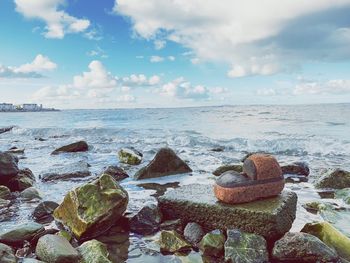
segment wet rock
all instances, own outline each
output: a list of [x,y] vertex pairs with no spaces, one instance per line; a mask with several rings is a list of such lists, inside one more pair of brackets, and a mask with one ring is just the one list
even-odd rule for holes
[[0,262],[3,263],[17,263],[17,260],[14,254],[14,253],[13,249],[9,246],[5,244],[0,243]]
[[18,164],[18,158],[17,158],[12,155],[8,153],[6,153],[0,152],[0,184],[3,185],[7,185],[8,181],[17,175],[19,171],[17,164]]
[[61,153],[67,153],[80,152],[84,152],[88,151],[88,144],[84,141],[80,141],[67,145],[63,146],[54,150],[51,154],[55,155]]
[[339,259],[337,253],[333,249],[329,247],[319,239],[311,234],[303,233],[286,233],[281,239],[276,242],[273,248],[272,254],[273,258],[281,262],[311,262],[309,263],[318,262],[335,262]]
[[8,151],[7,149],[6,153],[15,154],[24,154],[24,151],[26,150],[18,148],[14,146],[15,147],[11,147]]
[[35,251],[40,260],[47,262],[54,263],[59,263],[78,262],[80,257],[76,249],[74,249],[71,245],[65,238],[55,235],[46,235],[41,237],[38,242]]
[[305,233],[308,233],[317,237],[322,241],[328,246],[336,250],[339,256],[347,260],[350,260],[350,239],[340,232],[327,222],[319,222],[315,223],[309,223],[305,225],[301,231]]
[[137,165],[141,163],[143,155],[138,151],[134,149],[128,148],[122,148],[118,153],[119,160],[122,164],[123,163],[131,165]]
[[224,253],[225,235],[219,230],[215,230],[209,233],[208,233],[203,237],[198,246],[204,255],[216,257],[221,257],[225,254]]
[[240,173],[243,171],[243,165],[238,164],[236,165],[223,165],[217,168],[213,173],[215,176],[219,176],[225,172],[230,171],[234,171]]
[[67,226],[78,239],[83,239],[97,236],[110,228],[122,215],[125,211],[128,203],[128,194],[110,175],[102,175],[98,179],[70,191],[65,197],[62,203],[56,209],[53,214],[55,219]]
[[20,195],[21,198],[26,200],[41,199],[41,197],[37,189],[33,187],[30,187],[26,189],[21,192]]
[[96,240],[89,240],[91,241],[84,242],[78,249],[82,257],[82,261],[85,263],[111,263],[113,262],[108,259],[109,253],[106,246],[106,245]]
[[8,132],[12,130],[15,126],[10,126],[8,127],[4,127],[0,128],[0,134]]
[[341,199],[343,199],[345,203],[350,205],[350,188],[343,188],[345,189],[337,190],[335,193],[335,197]]
[[0,222],[7,221],[9,220],[15,215],[16,211],[15,209],[11,207],[11,201],[9,200],[5,200],[0,198]]
[[216,152],[222,152],[226,149],[223,147],[214,147],[216,148],[212,148],[211,151]]
[[316,214],[321,211],[327,209],[327,205],[324,203],[316,202],[316,201],[314,202],[309,202],[302,205],[307,211],[311,213]]
[[160,228],[160,230],[174,230],[179,233],[182,233],[182,223],[180,219],[177,219],[173,220],[167,220],[161,223]]
[[297,183],[308,182],[308,177],[300,175],[292,174],[284,174],[285,182],[288,183]]
[[158,197],[162,196],[166,192],[168,188],[178,188],[179,186],[179,182],[172,182],[170,183],[161,184],[155,183],[146,183],[138,184],[138,186],[148,190],[154,190],[157,192],[153,194],[150,195],[154,197]]
[[1,185],[0,186],[0,199],[4,199],[6,200],[11,198],[11,193],[9,188],[5,186]]
[[46,141],[48,140],[41,137],[35,137],[34,140],[41,141],[41,142]]
[[320,199],[333,199],[335,196],[335,190],[333,189],[322,189],[324,190],[319,190],[317,191],[318,195],[322,198]]
[[104,171],[102,174],[107,174],[111,176],[117,181],[119,181],[124,180],[124,179],[129,177],[129,175],[121,168],[117,166],[108,166]]
[[225,248],[225,258],[227,262],[268,262],[268,256],[267,245],[266,240],[262,236],[249,233],[245,233],[240,231],[236,229],[227,230],[227,239],[224,246]]
[[35,181],[35,177],[31,170],[27,168],[19,170],[18,174],[9,181],[7,185],[11,190],[12,191],[22,191],[28,188],[33,186]]
[[43,201],[35,208],[32,215],[35,221],[41,223],[48,223],[53,221],[54,219],[52,215],[54,210],[60,205],[55,202],[51,201]]
[[202,228],[199,224],[192,222],[191,222],[187,224],[184,230],[184,235],[185,239],[193,245],[196,246],[202,239],[205,234]]
[[162,220],[162,215],[157,205],[152,203],[153,204],[148,204],[141,209],[130,221],[130,229],[135,233],[145,235],[149,235],[154,233],[158,231],[159,229],[160,224]]
[[336,170],[332,172],[321,177],[316,183],[316,188],[331,188],[338,189],[349,188],[350,186],[350,172],[345,171],[340,169],[336,169]]
[[291,174],[308,176],[310,172],[310,170],[307,163],[303,162],[294,162],[294,163],[287,165],[281,166],[282,172],[284,174]]
[[148,165],[144,167],[135,174],[135,179],[139,180],[143,179],[152,178],[156,178],[170,175],[187,173],[192,172],[191,168],[182,160],[178,157],[172,149],[168,148],[161,148],[157,153],[153,159]]
[[167,192],[164,196],[158,198],[160,208],[165,220],[177,219],[181,219],[183,223],[193,222],[197,223],[207,230],[212,230],[219,229],[223,230],[230,229],[239,229],[243,231],[258,234],[264,236],[267,240],[279,238],[289,231],[295,218],[296,212],[297,195],[293,192],[287,191],[283,191],[279,196],[249,203],[233,205],[227,205],[217,201],[214,195],[212,185],[191,184]]
[[24,241],[29,241],[37,234],[43,231],[44,231],[44,229],[43,225],[36,223],[27,223],[25,224],[17,225],[10,229],[9,230],[0,232],[0,242],[10,245],[16,245],[14,246],[22,245]]
[[58,235],[65,238],[66,240],[67,238],[67,241],[71,242],[73,237],[72,236],[69,232],[64,230],[59,230],[61,231],[57,232],[57,236]]
[[186,251],[191,249],[191,244],[186,241],[180,234],[174,231],[162,231],[160,235],[159,244],[162,252],[166,252],[173,253],[181,251]]
[[89,170],[89,166],[86,162],[80,161],[80,162],[69,164],[64,167],[56,168],[49,172],[50,173],[46,173],[39,175],[39,177],[43,182],[55,181],[59,180],[62,181],[85,178],[91,176],[91,172]]

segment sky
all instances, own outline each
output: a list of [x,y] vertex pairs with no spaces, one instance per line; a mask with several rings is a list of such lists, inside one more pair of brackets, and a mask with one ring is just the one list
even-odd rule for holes
[[350,0],[261,0],[146,0],[0,0],[0,102],[15,103],[41,103],[45,106],[63,109],[102,108],[175,107],[222,105],[344,103],[350,103]]

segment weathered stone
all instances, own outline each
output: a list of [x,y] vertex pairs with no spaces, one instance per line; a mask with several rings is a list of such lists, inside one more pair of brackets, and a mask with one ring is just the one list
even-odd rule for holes
[[30,187],[32,187],[35,181],[35,177],[31,170],[27,168],[21,170],[19,170],[18,174],[9,181],[7,185],[11,190],[12,191],[22,191]]
[[182,236],[175,231],[162,231],[160,235],[160,238],[159,243],[161,251],[166,252],[174,253],[179,251],[183,251],[190,250],[192,245],[185,240],[184,240]]
[[184,230],[184,235],[185,239],[193,245],[196,246],[202,239],[205,234],[202,228],[199,224],[192,222],[191,222],[187,224]]
[[51,201],[43,201],[35,208],[32,215],[35,221],[41,223],[48,223],[54,220],[52,214],[55,209],[60,205],[55,202]]
[[335,197],[341,199],[343,199],[345,203],[349,204],[350,206],[350,188],[346,188],[339,190],[335,191]]
[[178,174],[187,173],[192,172],[191,168],[182,160],[178,157],[172,149],[168,148],[161,148],[157,153],[153,159],[148,165],[144,167],[135,174],[135,179],[140,180],[140,179],[155,178],[171,175]]
[[182,223],[180,219],[177,219],[173,220],[167,220],[161,223],[160,228],[160,230],[174,230],[179,233],[182,233],[183,229],[182,227]]
[[0,232],[0,242],[10,245],[22,245],[24,241],[28,241],[32,239],[35,235],[43,231],[44,231],[44,226],[40,224],[36,223],[25,223],[27,224],[23,224],[16,226],[9,230]]
[[77,180],[91,176],[88,163],[87,163],[83,161],[79,161],[79,162],[68,164],[63,167],[56,168],[52,169],[49,173],[44,173],[39,175],[39,178],[43,181],[47,182],[48,181],[57,181],[57,180],[61,181],[77,179]]
[[96,240],[89,240],[91,241],[84,242],[78,249],[82,257],[82,263],[111,263],[113,262],[108,259],[109,253],[106,246],[106,245]]
[[24,190],[20,193],[20,197],[23,199],[29,200],[36,199],[41,199],[41,197],[37,189],[33,187],[30,187]]
[[310,172],[309,168],[307,163],[303,162],[294,162],[294,163],[287,165],[281,166],[281,167],[283,174],[292,174],[308,176]]
[[239,164],[235,164],[237,165],[223,165],[217,168],[213,173],[215,176],[219,176],[225,172],[230,171],[234,171],[240,173],[243,171],[243,165]]
[[337,254],[334,250],[329,247],[318,238],[312,235],[305,233],[292,233],[290,232],[285,234],[281,239],[276,242],[273,248],[272,254],[273,258],[281,262],[311,262],[309,263],[318,262],[337,262],[338,258]]
[[262,236],[254,234],[242,232],[236,229],[227,230],[227,239],[225,243],[225,258],[227,262],[232,262],[237,263],[242,262],[254,262],[258,263],[268,262],[268,256],[267,245],[266,240]]
[[60,236],[54,235],[45,235],[39,239],[35,251],[40,260],[51,263],[69,263],[78,262],[80,256],[79,255],[76,249],[74,249],[68,241],[64,238]]
[[215,230],[209,233],[208,233],[203,237],[198,246],[204,255],[209,256],[218,257],[222,257],[224,254],[224,249],[225,237],[223,233],[219,230]]
[[80,141],[67,145],[63,146],[57,149],[52,152],[53,155],[66,152],[66,153],[79,152],[83,152],[88,151],[88,144],[84,141]]
[[17,260],[14,254],[14,252],[12,248],[10,246],[0,243],[0,262],[3,263],[17,263]]
[[18,158],[17,158],[12,155],[8,153],[6,153],[0,152],[0,184],[3,185],[7,185],[8,181],[17,175],[19,171],[17,164],[18,164]]
[[142,154],[134,149],[126,148],[122,148],[118,153],[119,160],[122,164],[123,163],[131,165],[137,165],[141,163],[142,159]]
[[338,189],[349,188],[350,186],[350,172],[345,171],[340,169],[336,169],[336,170],[329,174],[327,174],[321,177],[316,183],[316,188],[331,188]]
[[347,260],[350,260],[350,239],[340,232],[327,222],[319,222],[317,223],[309,223],[305,225],[301,231],[313,235],[317,237],[327,245],[330,247],[335,249],[339,256]]
[[108,166],[104,171],[102,174],[107,174],[113,177],[116,181],[120,181],[124,179],[129,177],[129,175],[121,168],[117,166]]
[[58,208],[54,211],[54,218],[69,228],[78,239],[83,239],[97,236],[110,228],[121,216],[126,209],[128,202],[128,194],[110,175],[103,175],[92,183],[88,183],[69,192],[65,197],[63,201]]
[[162,220],[162,215],[157,205],[152,203],[153,204],[148,204],[141,209],[130,221],[130,229],[135,233],[145,235],[149,235],[154,233],[158,231],[159,229],[160,224]]
[[58,235],[65,238],[66,240],[67,238],[67,241],[71,242],[72,238],[73,238],[71,234],[67,231],[63,230],[59,230],[61,231],[57,232],[57,236]]
[[11,198],[11,192],[9,188],[5,186],[1,185],[0,186],[0,199],[4,199],[6,200]]
[[236,228],[246,232],[258,234],[264,236],[267,240],[276,239],[282,236],[290,229],[295,218],[296,212],[297,195],[293,192],[287,191],[283,191],[279,196],[249,203],[230,205],[218,202],[214,195],[212,186],[208,185],[194,184],[185,186],[169,191],[163,196],[159,198],[159,206],[164,217],[167,220],[180,218],[184,224],[191,222],[196,222],[207,230],[219,229],[224,230]]

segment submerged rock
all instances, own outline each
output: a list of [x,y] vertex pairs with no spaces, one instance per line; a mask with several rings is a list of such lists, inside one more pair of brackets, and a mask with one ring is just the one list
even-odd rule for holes
[[63,263],[78,262],[80,257],[78,252],[71,245],[66,239],[60,236],[56,235],[46,235],[41,237],[38,241],[35,251],[40,260],[51,263]]
[[113,262],[108,259],[109,253],[106,246],[106,245],[94,239],[83,243],[79,248],[78,246],[78,251],[79,251],[82,257],[82,263],[111,263]]
[[307,163],[303,162],[294,162],[294,163],[287,165],[281,166],[281,167],[283,174],[292,174],[299,175],[308,176],[310,172],[310,170]]
[[3,185],[7,185],[8,181],[10,180],[17,175],[19,171],[18,166],[18,158],[8,153],[6,153],[0,152],[0,184]]
[[162,220],[162,215],[157,205],[155,204],[148,204],[141,209],[130,221],[130,229],[135,233],[145,235],[149,235],[154,233],[158,231],[159,229],[160,224]]
[[40,224],[36,223],[27,223],[25,224],[17,225],[10,229],[9,230],[0,232],[0,242],[10,245],[14,245],[16,246],[21,245],[26,241],[30,241],[34,236],[43,231],[44,231],[44,226]]
[[211,232],[206,234],[202,239],[198,245],[199,249],[201,250],[204,255],[208,256],[217,257],[221,257],[225,254],[224,253],[225,235],[219,230],[215,230]]
[[129,177],[129,175],[121,168],[117,166],[108,166],[104,171],[102,174],[107,174],[113,177],[116,181],[120,181],[124,179]]
[[79,141],[68,145],[63,146],[54,150],[51,154],[55,155],[61,153],[67,153],[80,152],[84,152],[88,151],[89,146],[88,146],[87,142],[83,141]]
[[337,190],[335,193],[335,197],[338,198],[343,199],[345,203],[350,205],[350,188],[343,188],[345,189]]
[[301,231],[313,235],[317,237],[327,245],[330,247],[335,249],[339,256],[347,260],[350,260],[350,239],[340,232],[327,222],[319,222],[317,223],[309,223],[305,225]]
[[237,165],[223,165],[217,168],[213,173],[215,176],[219,176],[225,172],[230,171],[234,171],[240,173],[243,171],[243,165],[239,164],[235,164]]
[[143,155],[140,152],[135,150],[135,149],[126,148],[122,148],[118,153],[119,160],[122,164],[123,163],[131,165],[137,165],[141,163]]
[[10,246],[0,243],[0,262],[3,263],[17,263],[17,260],[14,254],[14,252],[12,248]]
[[349,188],[350,186],[350,172],[344,171],[346,170],[337,169],[336,170],[330,173],[323,176],[318,180],[316,184],[316,188],[331,188],[338,189]]
[[191,222],[187,224],[184,230],[184,236],[188,242],[195,246],[200,242],[205,234],[202,228],[199,224],[192,222]]
[[5,186],[1,185],[0,186],[0,199],[4,199],[6,200],[11,198],[11,192],[9,188]]
[[185,240],[184,240],[182,236],[175,231],[162,231],[160,235],[160,238],[159,243],[161,251],[166,252],[174,253],[176,252],[190,250],[192,245]]
[[52,215],[54,210],[60,205],[55,202],[51,201],[43,201],[35,208],[32,215],[35,221],[41,223],[48,223],[54,220],[53,216]]
[[41,199],[41,197],[37,189],[33,187],[30,187],[26,189],[20,193],[20,196],[21,198],[26,200]]
[[35,177],[33,173],[30,169],[27,168],[19,170],[18,174],[9,181],[7,185],[11,190],[12,191],[22,191],[28,188],[33,186],[35,181]]
[[157,153],[153,159],[148,165],[144,167],[135,174],[135,179],[138,180],[150,178],[154,178],[166,176],[170,175],[187,173],[192,172],[191,168],[182,160],[178,157],[172,149],[168,148],[161,148]]
[[276,242],[273,248],[272,254],[273,258],[281,262],[311,262],[309,263],[318,262],[336,262],[339,258],[337,254],[334,250],[329,247],[318,238],[310,234],[304,233],[286,233],[286,235]]
[[109,229],[122,215],[125,211],[128,203],[128,194],[110,175],[102,175],[99,179],[70,191],[65,197],[63,201],[54,212],[54,218],[69,228],[78,239],[85,239],[89,237],[95,237]]
[[268,262],[268,256],[267,245],[266,241],[263,236],[247,233],[242,232],[236,229],[231,230],[227,230],[227,239],[225,243],[225,260],[228,262]]

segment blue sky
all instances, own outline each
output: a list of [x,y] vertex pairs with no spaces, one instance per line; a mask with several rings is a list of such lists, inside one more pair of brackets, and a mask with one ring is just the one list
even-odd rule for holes
[[33,102],[60,108],[166,107],[235,104],[282,104],[350,102],[350,0],[321,0],[317,1],[291,0],[244,1],[228,0],[217,1],[211,0],[106,0],[102,1],[90,0],[1,0],[0,5],[0,102],[24,103]]

